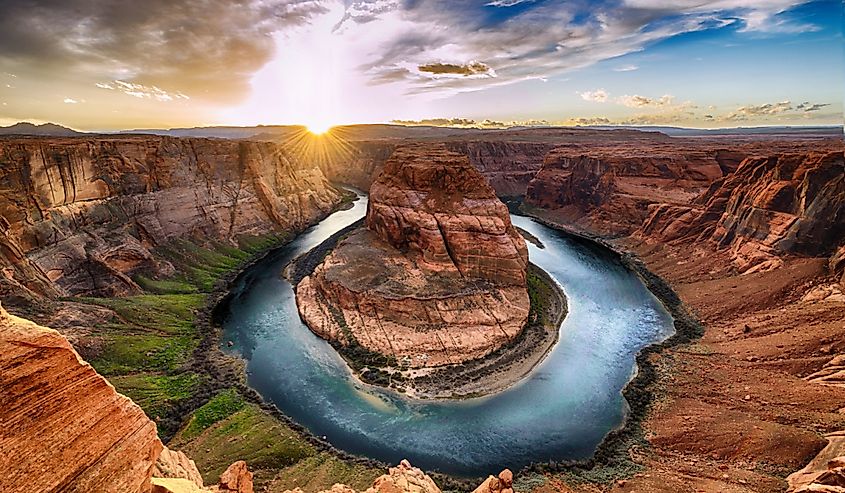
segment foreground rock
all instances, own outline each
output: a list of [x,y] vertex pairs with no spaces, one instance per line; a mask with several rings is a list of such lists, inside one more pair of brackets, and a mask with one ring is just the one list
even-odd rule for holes
[[297,286],[297,303],[301,316],[317,335],[346,347],[358,347],[384,356],[405,367],[418,368],[454,364],[479,358],[511,342],[522,330],[530,310],[526,285],[527,245],[511,223],[507,209],[496,197],[494,191],[464,157],[447,151],[444,147],[405,147],[396,150],[371,190],[366,226],[342,240],[320,266]]
[[[389,468],[388,474],[382,475],[375,480],[372,486],[362,493],[441,493],[441,489],[436,485],[432,479],[421,470],[413,466],[406,460],[402,460],[398,466]],[[512,485],[513,475],[510,470],[505,469],[496,477],[491,476],[475,489],[473,493],[513,493]],[[318,493],[358,493],[354,489],[342,484],[334,484],[330,490],[324,490]],[[301,489],[297,488],[293,490],[288,490],[283,493],[304,493]]]
[[232,244],[242,237],[300,230],[329,211],[340,202],[340,193],[330,186],[316,163],[302,161],[278,144],[148,136],[144,137],[99,137],[95,138],[9,139],[0,141],[0,262],[4,274],[0,279],[0,295],[21,298],[29,293],[42,294],[113,296],[140,292],[132,277],[139,272],[151,277],[172,274],[172,266],[154,256],[153,249],[176,239],[192,239],[198,242],[219,241]]
[[[171,451],[162,445],[156,433],[156,426],[135,403],[115,390],[109,383],[81,358],[60,333],[9,314],[0,306],[0,382],[4,391],[0,395],[0,491],[11,493],[41,491],[139,493],[169,491],[208,491],[252,493],[252,477],[243,462],[235,463],[221,478],[221,485],[208,490],[202,489],[202,479],[194,463],[182,453]],[[159,481],[176,486],[171,489],[160,489]]]

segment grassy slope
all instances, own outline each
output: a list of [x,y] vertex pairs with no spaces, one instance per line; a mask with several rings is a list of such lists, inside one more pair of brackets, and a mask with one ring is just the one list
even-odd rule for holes
[[257,406],[249,403],[232,387],[208,398],[202,389],[207,377],[192,370],[193,354],[202,337],[195,323],[196,315],[221,277],[237,269],[259,253],[283,243],[286,237],[274,236],[240,238],[238,248],[220,243],[213,243],[202,247],[187,241],[175,241],[155,253],[175,266],[176,274],[170,278],[157,280],[138,275],[134,280],[145,290],[144,294],[121,298],[76,298],[72,301],[110,308],[117,316],[98,328],[104,344],[90,363],[111,381],[118,391],[129,396],[158,424],[160,433],[165,438],[172,436],[169,447],[184,450],[196,462],[208,484],[214,484],[228,465],[237,460],[245,460],[256,474],[256,485],[274,491],[283,491],[299,485],[307,492],[330,488],[335,482],[343,482],[366,489],[381,472],[358,465],[351,465],[327,453],[318,451],[294,430]]

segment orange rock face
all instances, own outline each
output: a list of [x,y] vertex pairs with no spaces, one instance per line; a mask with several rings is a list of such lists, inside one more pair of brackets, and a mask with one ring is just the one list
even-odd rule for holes
[[116,392],[112,386],[81,359],[67,341],[58,332],[10,315],[0,308],[0,378],[3,390],[0,401],[0,491],[9,492],[61,491],[74,492],[146,492],[150,487],[150,477],[157,458],[163,447],[156,434],[156,427],[132,401]]
[[366,222],[368,228],[396,249],[407,251],[412,255],[421,254],[421,261],[436,270],[455,269],[463,277],[486,279],[503,284],[524,285],[527,262],[527,248],[522,238],[512,226],[507,208],[496,198],[495,193],[481,174],[470,165],[467,159],[441,148],[426,149],[414,147],[397,150],[370,190],[370,199]]
[[845,155],[841,152],[776,155],[770,158],[747,158],[733,174],[717,181],[689,207],[661,205],[652,208],[650,216],[637,234],[642,237],[672,242],[714,242],[718,248],[728,249],[738,269],[744,272],[780,266],[779,256],[790,253],[811,256],[832,256],[831,266],[834,271],[839,269],[838,251],[845,242]]
[[414,147],[397,149],[371,190],[366,229],[357,230],[344,239],[315,271],[297,286],[297,302],[301,316],[313,331],[324,338],[346,345],[356,343],[371,351],[391,356],[402,366],[418,368],[455,364],[484,356],[514,339],[522,330],[530,308],[526,287],[527,246],[510,222],[508,212],[481,175],[469,163],[467,159],[439,147],[425,149]]
[[0,261],[4,266],[3,293],[20,293],[18,286],[43,294],[114,296],[140,291],[131,278],[135,272],[167,274],[172,267],[154,258],[151,249],[175,239],[234,242],[240,236],[301,229],[331,210],[341,198],[314,163],[299,161],[278,144],[202,139],[185,139],[152,136],[146,137],[19,139],[0,140]]

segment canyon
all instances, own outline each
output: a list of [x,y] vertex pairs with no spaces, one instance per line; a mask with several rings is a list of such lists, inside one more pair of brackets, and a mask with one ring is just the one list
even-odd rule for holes
[[[193,276],[214,254],[213,279],[198,284],[194,294],[163,294],[152,303],[208,293],[224,270],[221,256],[239,248],[252,254],[283,242],[341,205],[345,197],[330,181],[370,190],[371,208],[365,227],[347,236],[299,288],[305,296],[331,297],[362,346],[425,366],[470,360],[505,344],[517,334],[528,314],[525,248],[496,197],[524,197],[521,210],[550,225],[606,243],[664,278],[705,327],[701,339],[647,355],[655,380],[647,389],[654,397],[642,422],[642,439],[629,450],[623,466],[597,481],[572,482],[554,471],[538,475],[535,491],[697,491],[718,492],[835,491],[841,488],[845,399],[842,356],[845,337],[845,169],[842,139],[806,137],[769,139],[765,137],[679,138],[652,132],[538,129],[404,141],[392,139],[354,141],[352,156],[336,162],[312,164],[281,143],[149,136],[33,138],[8,137],[0,140],[0,181],[2,300],[8,310],[59,330],[61,334],[8,314],[2,313],[4,385],[3,451],[14,449],[15,462],[4,464],[4,490],[16,491],[112,484],[114,491],[146,491],[179,479],[221,487],[247,476],[239,463],[226,475],[228,465],[245,458],[259,487],[281,492],[301,485],[304,491],[440,491],[409,465],[401,464],[380,481],[378,468],[351,468],[324,452],[296,445],[283,466],[245,456],[267,445],[242,433],[244,445],[220,458],[212,455],[233,437],[215,435],[245,419],[289,443],[297,435],[251,401],[191,436],[184,428],[202,404],[218,401],[224,386],[201,387],[195,399],[173,407],[180,430],[171,443],[185,448],[201,467],[163,446],[155,431],[159,408],[135,406],[79,358],[91,359],[121,391],[139,392],[127,382],[137,374],[102,363],[115,329],[131,326],[129,337],[161,328],[118,303],[146,300],[168,280],[199,282]],[[366,318],[434,272],[447,293],[460,292],[467,277],[485,282],[460,302],[488,308],[483,321],[454,319],[485,331],[504,322],[505,329],[451,346],[414,342],[397,351],[361,332]],[[470,213],[438,222],[439,206],[423,206],[428,189],[471,186]],[[345,336],[333,313],[302,307],[303,317],[328,338]],[[54,463],[50,452],[75,441],[87,461]],[[180,379],[191,359],[165,368],[144,369],[157,379]],[[470,223],[492,239],[481,248],[465,238]],[[508,491],[513,485],[501,476],[484,481],[490,491]],[[440,161],[444,171],[429,176],[412,163]],[[153,478],[157,456],[159,468],[185,471],[180,478]],[[45,409],[41,414],[26,413],[27,401],[38,392]],[[57,429],[49,446],[33,448],[43,428]],[[407,315],[416,320],[431,320],[424,302]],[[409,276],[381,289],[376,275],[393,276]],[[201,311],[198,304],[173,309],[190,317]],[[489,300],[494,291],[512,305],[507,309]],[[350,261],[361,275],[344,280]],[[52,474],[31,474],[49,461]],[[232,269],[248,258],[245,253],[224,267]],[[430,203],[457,207],[444,196]],[[378,258],[391,258],[394,268],[386,268]],[[137,347],[141,358],[153,349]],[[86,398],[96,405],[79,408]]]
[[92,139],[5,139],[0,144],[2,234],[0,242],[5,270],[0,290],[6,300],[35,294],[60,295],[123,296],[142,292],[134,277],[139,274],[152,278],[171,275],[174,268],[153,251],[178,239],[193,239],[203,244],[215,241],[236,244],[239,238],[297,231],[329,212],[340,200],[341,194],[331,187],[316,165],[305,165],[279,145],[264,143],[160,137],[116,137]]
[[529,315],[529,296],[526,288],[528,257],[526,243],[510,222],[507,208],[465,156],[448,151],[445,147],[416,145],[397,148],[370,189],[365,227],[349,232],[314,270],[297,285],[297,306],[302,317],[315,334],[346,347],[358,346],[394,361],[395,366],[417,369],[459,364],[481,358],[518,338]]

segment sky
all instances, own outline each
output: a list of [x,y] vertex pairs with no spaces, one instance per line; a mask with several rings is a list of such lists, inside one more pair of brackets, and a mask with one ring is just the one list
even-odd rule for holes
[[83,131],[216,125],[305,124],[314,129],[353,123],[399,123],[498,127],[510,125],[667,125],[705,128],[770,125],[842,125],[845,90],[845,54],[843,50],[843,2],[839,0],[189,0],[0,0],[0,126],[22,121],[60,123]]

